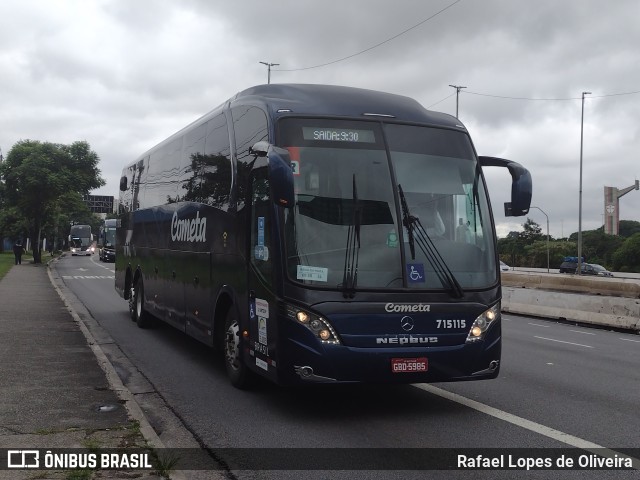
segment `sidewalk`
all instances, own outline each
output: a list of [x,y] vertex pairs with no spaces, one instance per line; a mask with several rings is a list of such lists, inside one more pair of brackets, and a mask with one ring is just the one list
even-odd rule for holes
[[[112,388],[107,378],[79,325],[67,308],[49,279],[47,265],[24,264],[13,267],[0,282],[0,449],[34,449],[79,448],[86,449],[143,447],[147,444],[139,425],[126,410],[125,403]],[[6,470],[6,458],[0,466],[0,479],[128,478],[149,479],[161,478],[146,471],[99,470],[86,472],[66,470]]]

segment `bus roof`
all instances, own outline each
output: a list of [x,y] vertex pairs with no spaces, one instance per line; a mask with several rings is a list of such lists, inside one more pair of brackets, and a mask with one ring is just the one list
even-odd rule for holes
[[274,119],[284,116],[324,116],[377,118],[445,127],[466,131],[464,125],[453,115],[428,110],[415,100],[406,96],[359,88],[333,85],[311,84],[263,84],[245,89],[140,155],[136,160],[128,164],[125,168],[133,165],[159,147],[170,142],[195,126],[217,115],[225,106],[252,105],[261,106]]
[[283,115],[329,115],[354,117],[371,116],[380,116],[403,121],[423,123],[460,129],[464,127],[458,119],[448,114],[429,111],[414,99],[406,96],[359,88],[331,85],[307,84],[269,84],[251,87],[237,94],[232,100],[232,104],[241,103],[261,104],[275,117]]

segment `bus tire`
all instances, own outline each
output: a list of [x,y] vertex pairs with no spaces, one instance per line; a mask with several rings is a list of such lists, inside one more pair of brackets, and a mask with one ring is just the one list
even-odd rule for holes
[[144,309],[144,288],[142,279],[140,276],[134,287],[133,296],[133,318],[139,328],[146,328],[150,326],[152,321],[151,314]]
[[133,286],[132,285],[129,289],[128,305],[130,317],[132,321],[136,322],[136,317],[135,296],[135,290]]
[[255,374],[249,370],[242,358],[241,346],[240,329],[238,321],[232,306],[228,311],[226,317],[223,349],[225,365],[231,384],[235,387],[243,390],[251,387],[253,383]]

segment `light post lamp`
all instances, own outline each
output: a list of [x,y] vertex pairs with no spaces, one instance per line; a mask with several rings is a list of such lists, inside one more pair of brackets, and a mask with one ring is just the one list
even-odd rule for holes
[[538,210],[544,214],[546,218],[546,224],[547,240],[546,244],[547,248],[547,270],[549,274],[550,272],[549,251],[549,218],[547,214],[540,208],[535,206],[531,206],[530,208],[534,208]]
[[268,84],[270,84],[270,77],[271,67],[273,66],[277,66],[280,64],[274,63],[262,62],[258,62],[260,63],[267,66],[268,68]]
[[577,274],[581,276],[582,256],[582,193],[583,159],[583,135],[584,113],[584,105],[585,95],[591,94],[591,92],[582,92],[581,124],[580,147],[580,159],[579,182],[579,217],[578,240],[578,255]]

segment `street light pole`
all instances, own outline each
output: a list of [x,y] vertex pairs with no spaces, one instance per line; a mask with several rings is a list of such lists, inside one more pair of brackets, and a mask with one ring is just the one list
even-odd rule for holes
[[280,65],[281,64],[274,63],[262,62],[258,62],[260,63],[267,66],[268,68],[268,84],[270,84],[270,77],[271,67]]
[[451,87],[456,89],[456,118],[458,118],[459,96],[460,90],[468,87],[463,86],[449,85]]
[[538,210],[544,214],[546,218],[546,222],[547,242],[546,241],[547,249],[547,270],[549,274],[550,272],[550,265],[549,256],[550,258],[549,249],[549,218],[547,214],[540,208],[535,206],[531,206],[530,208],[534,208]]
[[579,217],[578,240],[578,255],[577,274],[581,276],[582,256],[582,188],[583,166],[583,135],[584,113],[584,105],[585,95],[591,94],[591,92],[582,92],[581,124],[580,147],[580,159],[579,182]]

